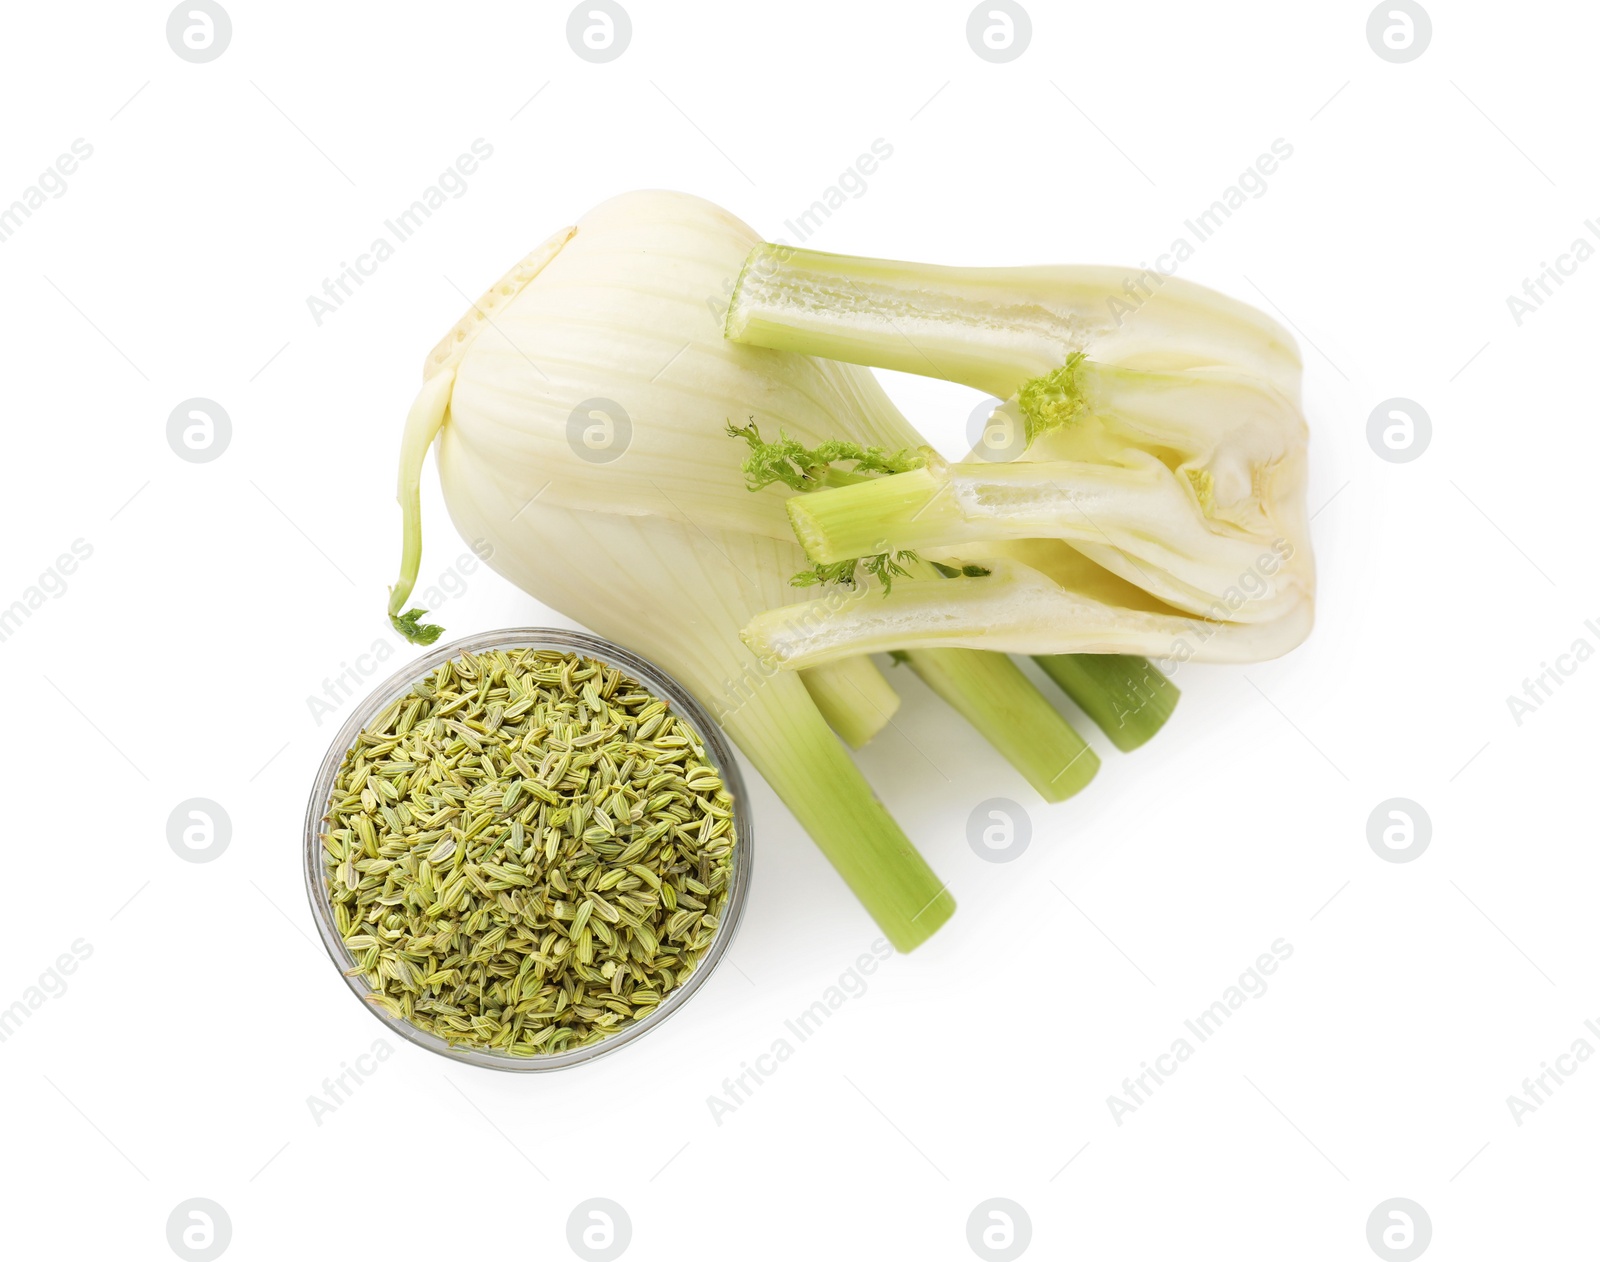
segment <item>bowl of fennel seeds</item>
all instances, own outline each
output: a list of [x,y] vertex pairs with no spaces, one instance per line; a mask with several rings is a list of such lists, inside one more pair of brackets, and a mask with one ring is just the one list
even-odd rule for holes
[[583,1063],[638,1039],[681,1007],[710,974],[737,932],[750,882],[751,831],[742,781],[727,740],[695,700],[659,668],[615,644],[580,632],[518,628],[438,646],[377,688],[341,728],[322,764],[307,811],[304,876],[321,938],[354,993],[402,1038],[457,1060],[504,1070],[549,1070]]

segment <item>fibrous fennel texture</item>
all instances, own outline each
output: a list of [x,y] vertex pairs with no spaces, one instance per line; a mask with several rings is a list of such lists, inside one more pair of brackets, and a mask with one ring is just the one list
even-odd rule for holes
[[791,500],[793,527],[813,564],[906,550],[984,566],[986,580],[952,586],[914,576],[880,601],[828,619],[806,618],[799,608],[772,610],[754,619],[745,633],[753,649],[796,668],[870,650],[940,645],[1039,653],[1140,653],[1170,661],[1254,661],[1289,651],[1311,627],[1314,579],[1304,502],[1307,432],[1299,407],[1300,361],[1289,334],[1252,308],[1177,278],[1152,276],[1138,305],[1128,303],[1127,273],[1103,267],[957,268],[847,257],[766,244],[751,252],[729,310],[727,333],[740,342],[949,379],[986,391],[999,400],[975,454],[953,464],[931,453],[921,467]]

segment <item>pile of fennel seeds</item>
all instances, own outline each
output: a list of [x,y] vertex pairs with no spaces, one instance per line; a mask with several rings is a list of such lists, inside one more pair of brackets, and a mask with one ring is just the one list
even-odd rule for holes
[[447,1041],[526,1057],[567,1051],[600,1040],[653,1011],[689,975],[715,935],[727,897],[734,837],[732,801],[694,732],[637,681],[595,660],[552,650],[514,649],[463,655],[437,668],[364,728],[343,761],[330,800],[323,838],[324,875],[338,931],[375,1005]]

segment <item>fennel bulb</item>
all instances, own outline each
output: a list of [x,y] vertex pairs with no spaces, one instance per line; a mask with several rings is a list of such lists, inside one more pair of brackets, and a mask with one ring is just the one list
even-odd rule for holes
[[[436,443],[440,481],[452,519],[463,535],[490,543],[489,565],[552,608],[655,660],[706,704],[810,834],[898,950],[911,950],[949,918],[955,901],[889,815],[831,731],[798,674],[762,669],[738,638],[745,622],[789,598],[788,577],[807,563],[789,528],[782,489],[750,493],[739,470],[737,449],[723,431],[730,418],[750,418],[819,441],[833,436],[898,447],[917,439],[865,369],[727,343],[706,298],[725,291],[759,237],[729,214],[699,199],[672,193],[633,193],[611,200],[549,239],[493,287],[426,360],[424,384],[407,420],[400,467],[406,538],[401,578],[391,592],[390,615],[412,639],[436,635],[415,610],[402,613],[420,561],[419,478],[425,453]],[[618,402],[632,422],[631,442],[614,460],[599,462],[568,434],[580,405],[598,398]]]
[[[760,238],[726,211],[682,193],[642,192],[617,197],[551,237],[496,284],[431,353],[402,441],[400,484],[405,550],[388,612],[406,638],[428,643],[440,633],[407,605],[421,560],[420,474],[428,449],[434,448],[447,507],[463,536],[488,542],[488,564],[547,605],[661,664],[708,707],[806,829],[898,950],[912,950],[950,916],[955,902],[876,798],[832,731],[857,746],[888,722],[899,699],[861,648],[841,650],[804,669],[749,651],[740,632],[763,618],[800,638],[858,625],[899,607],[859,583],[853,558],[828,567],[828,596],[770,621],[817,572],[790,524],[797,490],[844,488],[934,467],[915,432],[864,367],[726,340],[722,302]],[[1006,656],[911,641],[900,658],[1001,751],[1048,801],[1080,790],[1097,771],[1098,757]],[[1178,691],[1139,656],[1039,659],[1048,672],[1124,750],[1138,746],[1165,722]],[[862,562],[865,574],[941,592],[956,610],[1002,570],[943,563],[945,544],[933,542],[922,557],[907,550]],[[999,568],[1013,552],[1034,566],[1092,564],[1060,541],[987,541]],[[588,445],[589,427],[604,422],[615,447]]]

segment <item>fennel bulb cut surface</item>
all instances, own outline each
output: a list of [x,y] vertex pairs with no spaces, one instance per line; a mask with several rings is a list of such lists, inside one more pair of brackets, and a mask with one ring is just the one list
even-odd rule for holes
[[[391,592],[390,616],[413,639],[430,635],[417,610],[402,614],[420,561],[419,478],[425,452],[436,443],[440,481],[452,519],[464,537],[488,542],[488,564],[542,602],[661,665],[708,707],[809,833],[898,950],[912,950],[950,917],[955,901],[889,815],[829,728],[800,675],[765,668],[742,643],[739,630],[753,617],[790,599],[788,577],[808,564],[790,529],[781,489],[750,493],[725,426],[748,419],[816,442],[844,436],[865,444],[904,446],[917,439],[865,369],[729,343],[721,335],[721,300],[758,237],[726,212],[685,194],[645,192],[615,198],[551,238],[496,285],[430,355],[402,445],[400,492],[406,530],[401,579]],[[588,445],[588,427],[612,404],[612,447]]]
[[959,587],[912,575],[876,606],[855,605],[836,618],[808,618],[802,604],[763,613],[745,631],[753,650],[800,668],[866,650],[922,644],[1041,653],[1147,654],[1171,661],[1249,662],[1279,655],[1301,643],[1312,626],[1315,582],[1305,502],[1307,430],[1299,405],[1301,364],[1294,342],[1274,321],[1244,304],[1178,278],[1137,275],[1106,267],[956,268],[848,257],[765,243],[751,252],[729,308],[725,332],[740,342],[949,379],[997,396],[979,448],[959,464],[930,457],[922,467],[794,497],[788,507],[796,535],[819,567],[867,553],[908,550],[986,567],[991,577]]

